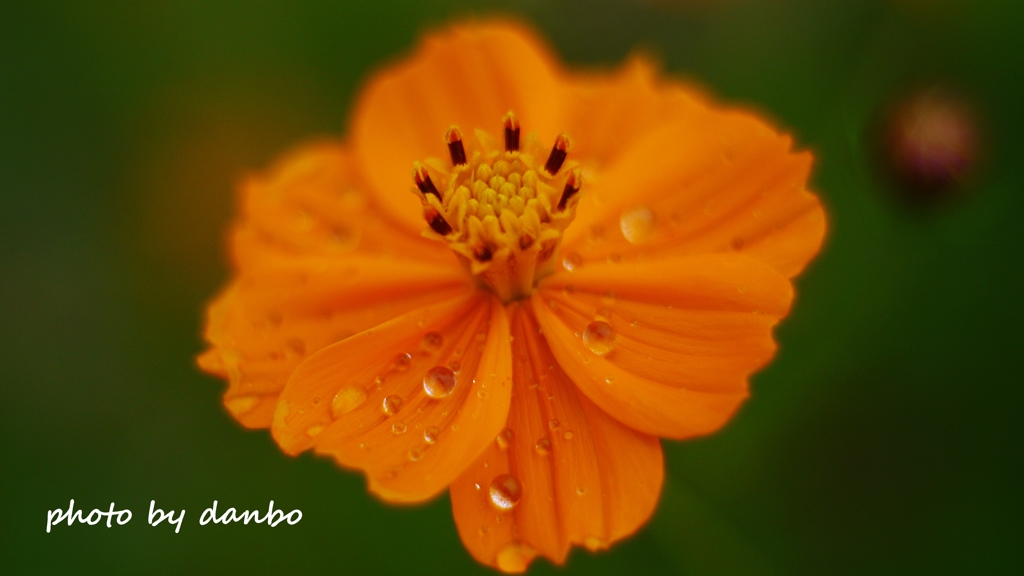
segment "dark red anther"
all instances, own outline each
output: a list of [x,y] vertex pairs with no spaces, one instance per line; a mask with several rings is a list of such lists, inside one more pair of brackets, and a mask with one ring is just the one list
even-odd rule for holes
[[579,170],[573,170],[568,176],[560,199],[557,206],[558,210],[564,210],[566,207],[570,199],[578,193],[581,187],[582,179]]
[[418,163],[414,163],[413,178],[418,189],[424,194],[431,194],[435,196],[440,200],[442,199],[441,195],[436,188],[424,166]]
[[504,132],[505,150],[508,152],[514,152],[519,150],[520,144],[520,125],[513,112],[509,111],[503,119]]
[[484,244],[485,243],[479,242],[474,248],[474,254],[477,260],[481,262],[485,262],[489,261],[493,258],[493,254],[489,247]]
[[447,142],[450,155],[453,165],[463,165],[467,163],[467,159],[461,133],[458,127],[452,126],[446,133],[445,138]]
[[545,166],[545,170],[552,175],[556,175],[562,166],[566,158],[570,144],[568,137],[563,134],[557,137]]
[[519,240],[519,245],[521,250],[526,250],[530,248],[534,244],[535,240],[533,236],[528,232],[523,232]]
[[431,206],[427,206],[424,210],[424,217],[427,221],[430,228],[440,235],[445,236],[452,232],[452,229],[450,225],[439,212],[438,210]]

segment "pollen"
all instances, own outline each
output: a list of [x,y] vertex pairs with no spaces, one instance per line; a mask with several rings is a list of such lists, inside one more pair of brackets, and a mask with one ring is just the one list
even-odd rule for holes
[[511,110],[501,121],[503,137],[500,141],[484,130],[476,130],[471,144],[465,140],[459,127],[453,126],[442,136],[449,152],[447,159],[426,159],[413,165],[414,193],[421,199],[423,216],[428,227],[424,235],[447,243],[467,270],[505,302],[529,296],[536,282],[554,270],[554,258],[565,229],[572,222],[583,181],[579,168],[569,157],[571,142],[566,134],[557,136],[549,150],[533,132],[521,139],[520,122]]

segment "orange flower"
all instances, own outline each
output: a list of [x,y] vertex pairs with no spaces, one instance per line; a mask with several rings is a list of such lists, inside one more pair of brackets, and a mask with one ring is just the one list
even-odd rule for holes
[[206,336],[212,347],[198,359],[202,369],[229,379],[224,405],[246,427],[267,428],[288,455],[311,449],[366,473],[371,491],[391,502],[424,502],[448,488],[461,539],[477,560],[509,572],[522,571],[538,553],[561,564],[573,543],[600,550],[638,530],[655,508],[664,473],[659,437],[679,439],[710,433],[724,424],[747,394],[747,378],[774,355],[772,328],[789,310],[793,278],[820,247],[826,223],[818,200],[805,189],[812,156],[791,151],[791,141],[748,112],[718,109],[676,83],[658,80],[649,62],[636,58],[615,73],[582,75],[563,71],[533,34],[512,23],[461,25],[426,39],[413,57],[373,76],[358,102],[349,142],[308,145],[242,186],[240,216],[230,238],[237,276],[209,308]]

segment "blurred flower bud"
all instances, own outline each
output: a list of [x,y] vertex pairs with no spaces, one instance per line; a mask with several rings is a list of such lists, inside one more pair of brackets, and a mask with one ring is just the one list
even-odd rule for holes
[[948,192],[959,184],[977,163],[979,154],[979,130],[976,116],[964,100],[933,88],[916,92],[897,104],[887,119],[884,131],[884,150],[887,162],[910,197],[917,200],[928,200]]

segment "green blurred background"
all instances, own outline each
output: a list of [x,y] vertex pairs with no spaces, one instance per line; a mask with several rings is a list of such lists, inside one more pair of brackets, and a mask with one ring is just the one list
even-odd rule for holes
[[[237,179],[306,138],[342,134],[359,83],[377,67],[408,52],[420,33],[458,16],[517,13],[540,28],[570,65],[611,67],[638,48],[659,58],[668,72],[699,82],[721,101],[756,107],[817,155],[813,185],[828,206],[831,228],[825,251],[798,282],[798,304],[777,333],[782,348],[775,362],[754,378],[753,398],[724,430],[708,439],[665,444],[667,477],[659,509],[641,533],[603,554],[573,551],[564,570],[538,560],[531,573],[827,574],[1024,573],[1024,508],[1021,495],[1024,388],[1022,276],[1024,195],[1024,2],[916,0],[524,1],[510,3],[155,0],[146,2],[0,2],[0,381],[3,385],[0,574],[143,573],[361,574],[488,573],[468,556],[457,537],[447,497],[417,508],[389,508],[368,495],[362,478],[315,457],[285,458],[264,431],[243,431],[220,405],[223,384],[195,369],[204,304],[228,278],[223,239]],[[910,206],[877,167],[872,128],[882,110],[909,89],[937,83],[965,96],[983,118],[986,157],[957,196],[925,206]],[[222,507],[264,508],[269,500],[305,512],[298,526],[198,526],[198,515],[216,498]],[[123,528],[63,526],[45,534],[46,510],[66,506],[71,497],[86,511],[114,503],[136,514]],[[188,510],[181,533],[145,524],[150,498],[161,507]]]

